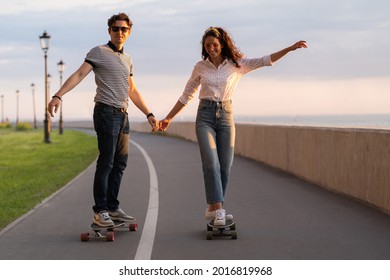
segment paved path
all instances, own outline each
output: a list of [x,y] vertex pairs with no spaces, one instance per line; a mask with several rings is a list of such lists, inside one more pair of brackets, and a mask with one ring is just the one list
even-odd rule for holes
[[0,233],[0,259],[20,260],[70,259],[185,259],[266,259],[270,260],[333,259],[375,259],[390,259],[390,217],[357,202],[330,192],[293,176],[244,158],[236,157],[233,168],[225,207],[236,216],[238,239],[206,240],[205,235],[206,224],[202,217],[205,207],[202,173],[197,144],[178,139],[148,134],[133,133],[128,166],[124,176],[120,196],[121,208],[138,218],[139,228],[138,232],[116,232],[115,242],[93,241],[80,243],[79,234],[87,229],[92,217],[92,185],[94,164],[68,185],[29,214]]

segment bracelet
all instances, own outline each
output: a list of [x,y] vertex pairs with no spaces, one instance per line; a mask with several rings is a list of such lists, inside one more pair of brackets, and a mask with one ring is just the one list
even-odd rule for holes
[[51,97],[54,98],[58,98],[61,102],[62,100],[63,99],[59,96],[55,95]]
[[146,117],[147,119],[152,116],[153,117],[155,117],[153,113],[149,113]]

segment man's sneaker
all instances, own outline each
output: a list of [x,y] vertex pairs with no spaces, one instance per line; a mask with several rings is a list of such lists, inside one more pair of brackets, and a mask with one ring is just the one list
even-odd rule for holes
[[220,226],[224,226],[226,223],[225,210],[223,209],[218,209],[216,210],[215,211],[215,216],[216,216],[214,221],[214,225]]
[[109,215],[113,221],[124,222],[135,222],[136,220],[135,218],[126,214],[125,213],[124,211],[119,208],[115,211],[108,211]]
[[114,222],[110,219],[109,214],[108,215],[107,211],[102,211],[98,213],[96,213],[94,214],[93,221],[94,224],[104,227],[110,227],[114,226]]
[[[209,221],[214,220],[216,216],[215,212],[217,211],[213,210],[215,211],[208,211],[208,209],[206,209],[205,214],[205,219]],[[233,215],[228,213],[226,213],[225,216],[226,220],[233,220]]]

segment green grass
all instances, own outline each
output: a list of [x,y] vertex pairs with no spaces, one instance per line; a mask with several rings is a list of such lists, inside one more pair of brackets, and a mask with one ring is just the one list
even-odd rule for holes
[[96,159],[98,152],[97,148],[96,137],[77,131],[66,130],[63,135],[53,132],[50,136],[52,143],[46,145],[43,140],[43,130],[17,131],[13,128],[0,128],[0,230],[17,218],[26,213],[44,199],[65,185],[86,168]]

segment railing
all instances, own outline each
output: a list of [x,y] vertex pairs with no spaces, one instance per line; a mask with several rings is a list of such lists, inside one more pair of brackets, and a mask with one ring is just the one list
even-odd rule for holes
[[[236,124],[236,145],[235,150],[236,154],[256,160],[285,171],[326,188],[332,191],[352,197],[370,205],[390,215],[390,131],[378,129],[326,128],[321,127],[283,126]],[[196,142],[194,123],[184,122],[173,122],[168,129],[168,134],[181,137]],[[131,127],[133,131],[150,132],[150,127],[145,123],[132,123]]]

